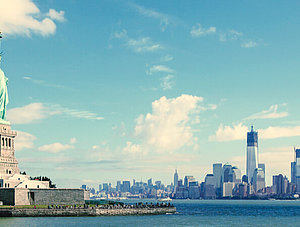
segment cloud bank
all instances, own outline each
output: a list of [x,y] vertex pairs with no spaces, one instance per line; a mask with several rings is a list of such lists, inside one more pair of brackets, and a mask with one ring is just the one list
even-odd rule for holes
[[184,94],[176,98],[171,98],[169,99],[164,96],[152,103],[152,113],[148,113],[145,115],[140,115],[136,121],[137,123],[135,127],[135,135],[143,140],[147,146],[152,146],[157,152],[172,151],[176,150],[186,145],[194,145],[197,139],[193,134],[191,124],[190,126],[191,121],[195,118],[195,114],[199,113],[201,108],[200,104],[203,100],[203,97],[188,95]]
[[60,11],[58,12],[54,9],[49,9],[49,12],[45,14],[41,13],[40,10],[35,3],[31,0],[0,0],[0,26],[1,30],[4,34],[13,35],[23,35],[30,36],[32,33],[44,36],[53,35],[56,30],[56,26],[55,21],[61,22],[65,21],[64,15],[64,11]]

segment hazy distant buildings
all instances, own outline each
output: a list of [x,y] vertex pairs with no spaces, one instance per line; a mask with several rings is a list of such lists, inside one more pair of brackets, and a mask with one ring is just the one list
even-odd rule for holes
[[251,126],[251,131],[249,132],[247,132],[247,153],[246,170],[249,182],[252,183],[253,175],[256,168],[258,168],[258,133],[255,131],[253,131],[253,126]]
[[129,192],[130,190],[130,181],[123,181],[122,186],[122,192]]
[[109,184],[107,183],[103,183],[103,191],[107,191],[105,192],[109,191]]
[[184,186],[187,187],[189,186],[189,182],[191,182],[195,181],[195,178],[192,176],[185,176],[184,181]]

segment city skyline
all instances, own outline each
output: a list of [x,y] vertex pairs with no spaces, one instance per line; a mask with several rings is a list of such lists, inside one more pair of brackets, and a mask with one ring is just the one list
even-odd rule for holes
[[300,6],[297,1],[272,3],[257,1],[248,2],[196,1],[91,1],[87,2],[50,0],[44,1],[13,0],[0,2],[0,30],[3,34],[1,50],[5,51],[0,66],[9,80],[8,89],[10,100],[8,107],[7,117],[18,134],[16,138],[16,154],[20,169],[34,176],[46,175],[60,187],[77,187],[83,184],[95,184],[99,182],[116,181],[125,177],[141,179],[155,178],[167,182],[172,182],[174,169],[178,169],[183,176],[191,175],[203,182],[206,175],[213,172],[213,163],[227,163],[240,168],[242,173],[246,173],[247,132],[253,124],[258,132],[259,162],[265,164],[267,185],[271,184],[272,176],[282,173],[290,178],[290,164],[294,157],[293,148],[299,146],[300,127],[298,94],[299,72],[297,59],[300,47],[299,40],[300,31],[296,30]]

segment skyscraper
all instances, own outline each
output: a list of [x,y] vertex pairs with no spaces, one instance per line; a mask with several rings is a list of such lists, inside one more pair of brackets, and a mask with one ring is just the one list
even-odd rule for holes
[[294,148],[296,160],[296,166],[295,171],[296,169],[295,173],[296,177],[296,192],[299,193],[300,191],[300,149],[296,149]]
[[291,162],[291,183],[296,184],[296,162],[294,161],[295,162]]
[[215,186],[214,184],[215,188],[220,188],[221,186],[222,169],[222,163],[215,163],[217,164],[213,164],[213,174],[215,178],[216,184],[215,182]]
[[253,131],[253,126],[251,126],[251,131],[249,132],[247,132],[247,154],[246,169],[249,182],[253,183],[252,182],[252,180],[255,169],[258,168],[258,133],[255,131]]
[[232,167],[229,173],[229,182],[233,182],[237,184],[240,183],[241,183],[242,178],[241,174],[241,170],[234,166],[235,167]]
[[255,169],[253,177],[253,188],[255,193],[264,188],[265,186],[265,174],[263,169],[262,168],[259,168]]
[[174,186],[175,188],[178,187],[178,175],[177,170],[176,168],[174,175]]
[[223,184],[223,183],[228,182],[230,182],[230,175],[232,167],[232,165],[226,164],[223,166],[222,174],[222,178],[221,180],[222,182],[222,186]]

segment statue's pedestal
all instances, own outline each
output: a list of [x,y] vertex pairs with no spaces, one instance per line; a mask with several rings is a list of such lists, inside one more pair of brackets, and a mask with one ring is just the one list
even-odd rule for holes
[[17,133],[16,131],[12,131],[11,128],[10,124],[4,124],[0,122],[0,174],[2,179],[9,177],[15,174],[19,174],[20,172],[19,168],[18,167],[18,162],[15,157],[15,151],[14,142],[16,135],[17,137]]

